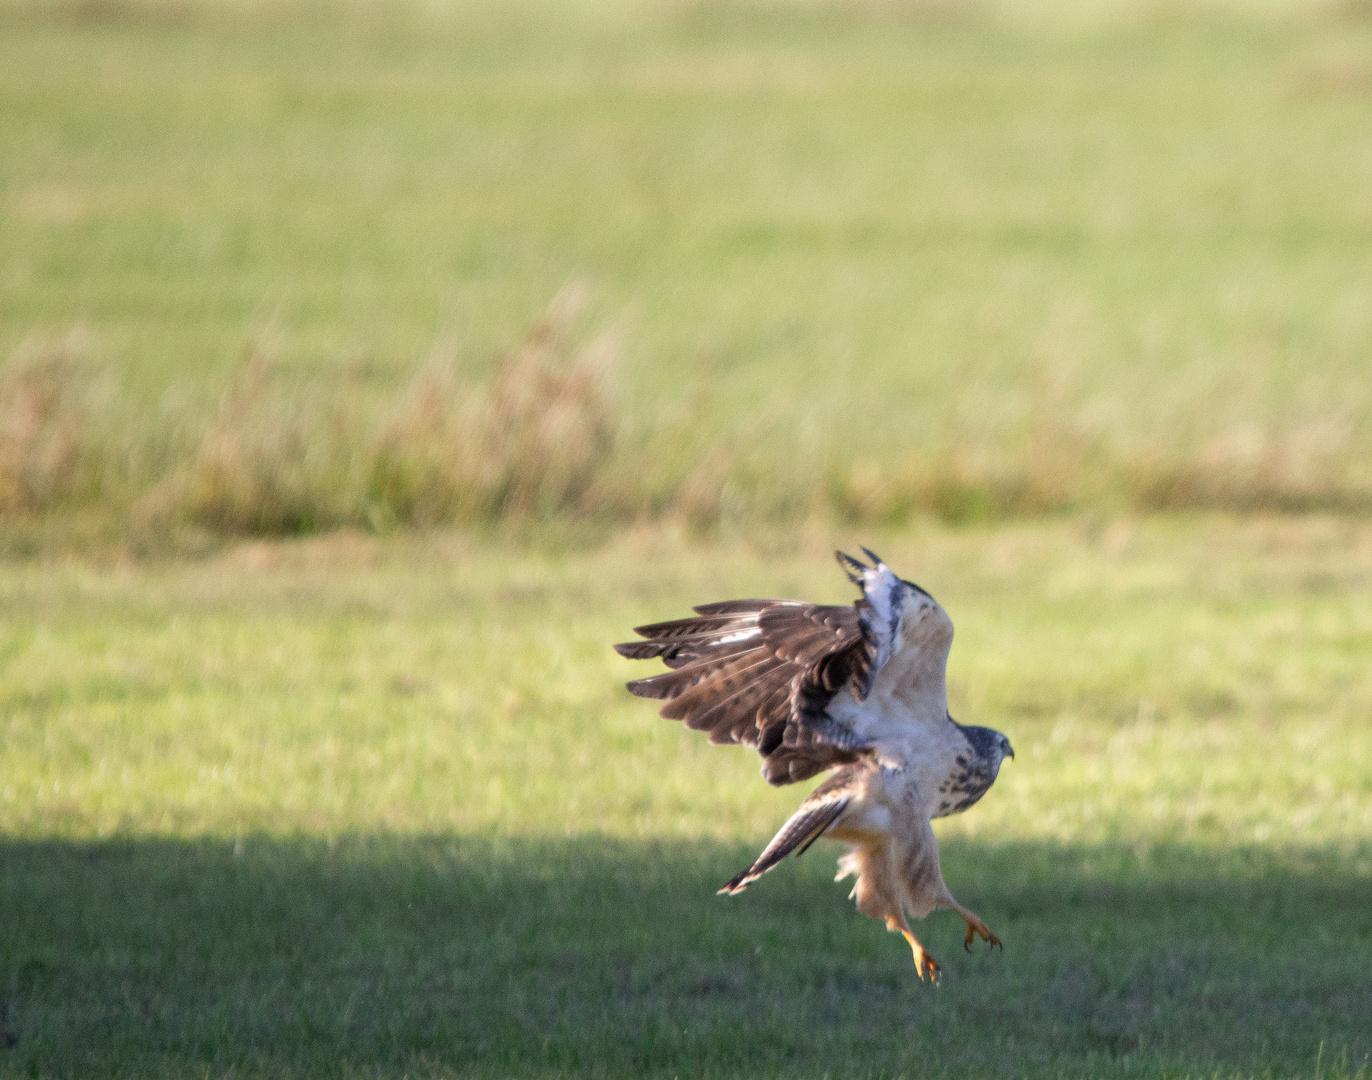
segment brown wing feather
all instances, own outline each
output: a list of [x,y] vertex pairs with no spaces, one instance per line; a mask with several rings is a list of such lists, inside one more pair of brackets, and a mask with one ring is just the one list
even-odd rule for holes
[[697,606],[697,617],[645,625],[635,631],[647,640],[614,646],[621,655],[636,659],[661,658],[671,671],[627,684],[634,695],[667,701],[660,713],[666,718],[683,720],[691,729],[708,730],[713,743],[740,743],[756,747],[764,758],[763,774],[773,785],[799,781],[833,766],[857,760],[861,748],[831,730],[833,723],[823,713],[829,702],[846,684],[863,693],[854,680],[864,679],[871,662],[871,647],[855,608],[821,606],[797,601],[750,599]]
[[812,792],[766,847],[750,867],[730,880],[719,892],[723,894],[737,894],[780,862],[787,854],[794,853],[797,858],[842,815],[854,796],[853,783],[855,776],[849,769],[842,769]]
[[699,616],[733,615],[759,612],[770,607],[800,605],[805,602],[799,601],[764,598],[752,598],[712,603],[696,606],[692,608]]
[[755,650],[741,656],[732,663],[696,674],[695,665],[682,670],[696,678],[689,690],[669,702],[660,712],[664,718],[685,720],[689,728],[698,729],[703,726],[697,718],[711,710],[713,705],[722,698],[731,698],[757,681],[768,680],[784,663],[763,650]]

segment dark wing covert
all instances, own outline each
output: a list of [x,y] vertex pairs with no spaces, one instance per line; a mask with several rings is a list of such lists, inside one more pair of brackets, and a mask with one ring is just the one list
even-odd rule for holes
[[661,716],[681,720],[691,729],[708,731],[711,743],[740,743],[756,747],[764,758],[763,774],[769,783],[779,785],[803,780],[835,765],[855,762],[864,748],[852,731],[829,717],[824,710],[837,693],[847,685],[861,701],[869,690],[876,650],[860,615],[865,599],[852,606],[823,606],[792,600],[751,599],[696,606],[697,616],[635,628],[643,640],[614,646],[621,655],[636,659],[661,658],[671,671],[626,684],[632,694],[666,701]]

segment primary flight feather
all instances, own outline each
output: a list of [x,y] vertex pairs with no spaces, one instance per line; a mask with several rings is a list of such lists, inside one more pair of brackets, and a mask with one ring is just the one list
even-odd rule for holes
[[749,599],[699,606],[695,617],[637,627],[641,640],[614,646],[626,658],[663,660],[669,671],[627,684],[633,695],[666,701],[660,715],[709,732],[710,742],[754,745],[764,759],[762,774],[771,784],[788,784],[836,769],[801,805],[753,864],[719,891],[736,894],[792,852],[799,855],[821,834],[848,844],[837,878],[856,877],[852,894],[860,911],[908,939],[919,975],[937,982],[941,969],[911,932],[906,916],[921,918],[939,907],[955,910],[967,923],[965,946],[979,936],[993,946],[1001,943],[981,918],[955,900],[942,878],[931,819],[967,809],[989,789],[1012,748],[1005,735],[991,729],[958,724],[948,713],[945,672],[954,629],[944,609],[921,587],[900,579],[865,547],[870,566],[839,551],[838,560],[863,595],[850,607],[817,605],[795,600]]

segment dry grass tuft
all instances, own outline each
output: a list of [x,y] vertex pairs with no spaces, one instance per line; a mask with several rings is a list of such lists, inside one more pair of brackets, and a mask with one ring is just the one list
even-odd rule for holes
[[488,386],[479,387],[464,379],[451,358],[433,359],[395,403],[377,443],[370,474],[369,503],[371,517],[418,524],[596,512],[595,484],[612,457],[619,425],[609,385],[617,347],[608,335],[581,349],[575,345],[574,324],[585,297],[574,288],[560,295],[518,348],[499,364]]
[[77,361],[84,343],[79,330],[63,335],[32,335],[19,346],[0,370],[0,511],[29,512],[46,510],[75,499],[90,476],[85,466],[89,447],[88,407]]
[[274,377],[268,346],[253,347],[189,456],[141,504],[144,519],[160,526],[189,523],[218,533],[264,535],[303,533],[350,524],[383,532],[398,526],[488,522],[510,517],[588,516],[597,512],[596,484],[616,448],[617,416],[609,390],[615,348],[609,336],[579,349],[574,324],[582,300],[574,289],[558,297],[521,346],[499,363],[485,387],[465,377],[450,350],[440,350],[396,396],[363,406],[361,394],[346,381],[331,385],[316,382],[292,391]]
[[1271,510],[1285,512],[1336,511],[1365,513],[1372,509],[1372,470],[1361,433],[1350,412],[1334,413],[1278,431],[1250,423],[1227,430],[1207,441],[1194,457],[1153,451],[1126,463],[1133,505],[1141,509],[1217,509],[1238,511]]
[[1079,511],[1180,510],[1372,513],[1372,468],[1363,400],[1320,408],[1328,396],[1315,391],[1265,424],[1234,416],[1225,424],[1218,390],[1180,399],[1147,438],[1129,444],[1127,425],[1088,422],[1084,394],[1062,370],[1030,370],[1007,422],[987,415],[973,391],[950,403],[947,422],[901,456],[856,461],[839,449],[848,433],[830,431],[819,421],[800,432],[788,410],[752,415],[746,427],[722,431],[709,427],[710,402],[686,397],[672,416],[626,417],[615,391],[616,338],[609,334],[582,345],[578,318],[585,297],[568,288],[483,382],[463,371],[454,348],[440,348],[396,394],[375,398],[350,378],[294,385],[274,372],[269,334],[250,350],[207,421],[131,414],[129,402],[93,393],[80,335],[31,337],[0,371],[0,512],[41,516],[85,506],[130,515],[139,533],[171,534],[183,526],[235,536],[297,534],[349,526],[385,532],[398,527],[489,524],[512,520],[612,523],[673,517],[692,529],[817,520],[895,527],[924,514],[955,523]]
[[176,516],[220,532],[262,534],[307,532],[347,523],[351,517],[349,491],[358,442],[352,417],[343,404],[347,397],[311,385],[294,394],[285,394],[272,382],[268,354],[261,348],[251,349],[237,378],[228,387],[191,461],[172,479],[161,506]]

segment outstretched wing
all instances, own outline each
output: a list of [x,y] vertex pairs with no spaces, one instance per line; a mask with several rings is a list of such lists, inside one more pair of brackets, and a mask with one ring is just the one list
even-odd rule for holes
[[[838,557],[865,595],[851,607],[821,606],[793,600],[747,599],[696,607],[696,617],[638,627],[636,632],[646,640],[614,646],[628,658],[661,658],[671,671],[627,684],[637,696],[666,700],[660,715],[709,732],[713,743],[739,743],[756,747],[764,758],[763,775],[773,785],[800,781],[831,767],[856,761],[863,751],[873,749],[902,722],[897,710],[863,708],[875,686],[884,700],[911,680],[929,682],[924,667],[935,673],[939,693],[952,625],[927,593],[900,580],[870,552],[871,568],[843,554]],[[948,629],[947,642],[930,641],[926,616],[931,610],[941,616]],[[830,708],[843,694],[843,708]]]
[[661,716],[683,720],[689,728],[708,731],[712,742],[754,745],[764,757],[763,775],[774,785],[803,780],[834,765],[856,760],[862,746],[849,730],[829,719],[824,709],[838,691],[866,673],[872,652],[855,609],[784,600],[756,599],[697,606],[697,617],[639,627],[635,631],[647,640],[616,645],[616,650],[628,658],[661,658],[672,671],[627,684],[636,696],[666,700]]

